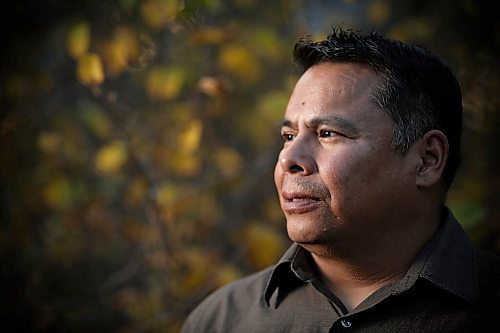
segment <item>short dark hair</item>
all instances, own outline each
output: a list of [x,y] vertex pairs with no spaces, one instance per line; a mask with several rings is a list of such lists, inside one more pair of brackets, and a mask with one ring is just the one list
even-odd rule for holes
[[390,115],[395,123],[393,130],[393,147],[403,153],[409,149],[410,145],[430,130],[435,129],[442,131],[449,141],[449,157],[442,177],[447,190],[450,186],[461,161],[462,99],[459,83],[449,68],[440,61],[437,57],[424,47],[386,38],[374,31],[366,33],[334,27],[332,32],[325,40],[315,42],[308,38],[302,38],[294,46],[294,59],[304,71],[315,64],[328,61],[333,62],[368,64],[379,76],[379,83],[372,93],[372,100]]

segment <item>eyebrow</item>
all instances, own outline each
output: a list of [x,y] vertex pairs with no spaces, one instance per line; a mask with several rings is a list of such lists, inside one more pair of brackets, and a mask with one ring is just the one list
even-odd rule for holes
[[[323,125],[327,125],[342,129],[346,131],[350,135],[356,135],[359,131],[358,127],[354,124],[342,118],[335,116],[330,116],[326,117],[316,117],[312,119],[307,122],[306,126],[312,128],[317,128]],[[285,127],[296,128],[297,124],[287,119],[283,119],[280,123],[281,128]]]

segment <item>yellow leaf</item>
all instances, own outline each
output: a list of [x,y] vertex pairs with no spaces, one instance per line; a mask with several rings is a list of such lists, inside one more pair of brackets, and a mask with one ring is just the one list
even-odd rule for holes
[[[281,118],[288,101],[289,93],[285,91],[272,91],[259,97],[256,103],[256,112],[243,114],[237,119],[237,125],[239,129],[245,136],[249,137],[252,145],[259,149],[267,149],[272,141],[277,140],[276,131],[275,127]],[[259,131],[255,131],[250,124],[256,120],[260,124]]]
[[278,260],[285,248],[283,237],[274,230],[274,229],[258,223],[252,223],[245,228],[244,235],[245,242],[248,248],[248,257],[250,262],[254,267],[256,269],[261,269],[273,264]]
[[164,27],[176,18],[178,13],[184,8],[184,1],[180,0],[146,0],[141,3],[140,12],[142,17],[145,23],[151,28],[156,29],[160,29]]
[[184,177],[188,177],[195,176],[199,174],[201,170],[201,160],[199,154],[178,152],[170,154],[169,163],[169,167],[172,172],[176,175]]
[[112,131],[112,125],[111,121],[103,111],[95,105],[90,104],[86,105],[82,114],[83,121],[84,121],[86,126],[90,129],[90,131],[100,138],[106,138],[110,136]]
[[99,173],[106,174],[112,174],[118,172],[122,167],[128,158],[128,154],[125,145],[120,141],[115,141],[98,150],[95,157],[95,165],[96,169]]
[[140,51],[139,41],[134,31],[127,27],[119,27],[115,32],[112,39],[103,45],[103,58],[106,68],[110,75],[115,76],[119,74],[127,68],[129,64],[139,57]]
[[158,204],[159,204],[164,207],[167,207],[173,204],[176,200],[179,194],[179,191],[177,187],[173,185],[169,184],[163,184],[158,188],[156,197],[157,199]]
[[203,129],[203,125],[201,121],[197,119],[192,119],[185,124],[181,130],[177,135],[176,140],[176,146],[177,150],[184,154],[187,154],[195,152],[198,149],[202,135]]
[[260,65],[255,57],[248,48],[238,45],[230,45],[222,49],[218,59],[219,66],[225,71],[231,73],[244,82],[252,83],[261,77],[261,69]]
[[72,188],[70,183],[67,178],[61,176],[52,180],[44,189],[43,193],[45,199],[49,206],[56,209],[62,209],[66,208],[71,204],[72,200]]
[[199,198],[194,196],[191,190],[185,186],[181,186],[170,183],[163,184],[156,190],[156,201],[160,209],[163,222],[168,224],[172,221],[178,221],[179,214],[183,214],[193,206],[193,202],[196,201],[197,214],[201,214],[198,209],[202,210],[204,203],[200,202]]
[[97,54],[89,53],[78,58],[77,69],[77,76],[79,81],[84,85],[90,86],[97,85],[101,84],[104,80],[104,75],[102,63],[100,58]]
[[282,116],[288,102],[289,95],[289,91],[270,91],[258,99],[257,104],[257,110],[259,119],[261,119],[263,123],[271,124],[273,126],[280,120]]
[[66,36],[66,48],[68,52],[72,57],[76,59],[88,52],[91,38],[90,33],[90,25],[86,22],[79,22],[72,25],[69,29]]
[[202,160],[198,151],[203,131],[203,125],[201,121],[197,119],[186,120],[184,124],[175,135],[175,140],[173,143],[173,149],[161,149],[162,153],[159,156],[167,168],[175,175],[185,177],[196,176],[201,170]]
[[[266,28],[260,29],[254,29],[251,36],[251,43],[254,45],[260,45],[256,50],[257,53],[262,56],[267,60],[271,60],[275,62],[279,62],[283,61],[284,57],[288,57],[288,50],[282,44],[282,40],[280,36],[273,30]],[[287,51],[285,54],[285,50]]]
[[167,100],[171,100],[178,96],[182,89],[184,83],[185,77],[185,73],[181,68],[175,67],[173,68],[155,68],[150,71],[146,79],[146,87],[149,94],[152,98]]

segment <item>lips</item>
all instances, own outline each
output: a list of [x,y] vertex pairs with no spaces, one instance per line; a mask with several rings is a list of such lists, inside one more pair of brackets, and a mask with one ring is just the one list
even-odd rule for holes
[[292,214],[301,214],[305,213],[310,212],[318,208],[321,203],[321,199],[313,195],[308,193],[294,192],[282,192],[283,201],[282,206],[283,210],[287,213]]

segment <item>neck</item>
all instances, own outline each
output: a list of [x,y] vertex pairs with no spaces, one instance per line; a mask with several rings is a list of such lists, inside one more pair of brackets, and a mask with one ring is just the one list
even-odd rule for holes
[[348,310],[350,312],[373,293],[385,285],[394,281],[401,279],[405,274],[411,264],[411,260],[405,262],[401,262],[397,265],[393,262],[391,258],[388,258],[387,263],[391,263],[390,267],[386,263],[376,268],[372,266],[368,269],[365,265],[353,264],[352,262],[339,259],[325,257],[312,253],[312,257],[318,269],[321,279],[324,284],[335,296],[341,300]]
[[373,233],[365,238],[361,237],[352,242],[353,247],[337,247],[307,244],[302,246],[310,251],[325,286],[338,298],[342,301],[350,312],[374,292],[387,284],[400,279],[405,275],[415,257],[435,232],[439,224],[440,218],[440,212],[430,215],[425,213],[415,223],[407,224],[403,231],[384,231],[380,237],[373,237]]

